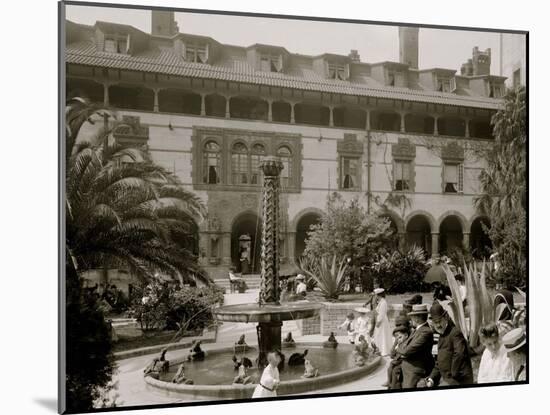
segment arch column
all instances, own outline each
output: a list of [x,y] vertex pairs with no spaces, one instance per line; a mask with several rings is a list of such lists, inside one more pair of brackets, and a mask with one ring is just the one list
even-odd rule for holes
[[434,116],[434,130],[433,135],[439,135],[438,128],[438,121],[439,117],[438,116]]
[[104,93],[104,100],[103,104],[106,106],[109,106],[109,88],[111,84],[109,83],[103,83]]
[[296,255],[295,248],[296,232],[289,232],[291,231],[287,232],[288,262],[291,266],[297,266],[295,258]]
[[406,113],[404,112],[400,112],[400,131],[401,133],[405,133],[405,119]]
[[366,114],[366,119],[365,126],[366,130],[370,130],[370,112],[372,112],[368,109],[365,110]]
[[290,103],[291,109],[291,113],[290,122],[291,124],[295,124],[295,103]]
[[431,233],[432,241],[432,257],[438,256],[439,254],[439,232],[433,232]]
[[154,99],[153,112],[159,112],[159,94],[160,88],[153,88],[154,95]]
[[221,236],[221,249],[222,265],[226,266],[230,266],[231,264],[231,233],[229,232],[224,232]]
[[467,250],[469,251],[470,249],[470,232],[464,232],[463,230],[463,247]]
[[201,105],[200,114],[201,116],[205,116],[206,115],[206,111],[205,102],[206,95],[205,93],[201,93]]
[[333,113],[334,106],[329,106],[329,126],[332,127],[334,126]]
[[398,235],[398,248],[400,252],[404,252],[406,249],[406,232],[399,232]]
[[470,134],[469,125],[470,120],[471,119],[467,118],[465,120],[465,138],[470,138]]
[[225,104],[225,117],[226,119],[230,119],[230,98],[229,96],[225,96],[226,101]]
[[272,112],[272,106],[273,100],[269,99],[267,100],[268,106],[268,122],[272,122],[273,121]]

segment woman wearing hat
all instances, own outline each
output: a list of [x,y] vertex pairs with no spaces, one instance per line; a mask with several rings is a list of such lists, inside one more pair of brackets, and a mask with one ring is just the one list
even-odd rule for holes
[[371,343],[372,339],[371,334],[372,327],[371,320],[373,316],[373,310],[369,307],[359,307],[354,309],[354,310],[360,314],[356,320],[355,327],[355,333],[357,340],[362,334],[366,340]]
[[514,381],[526,381],[526,368],[527,350],[526,335],[523,328],[517,328],[510,331],[503,336],[502,341],[509,357],[511,359],[514,373]]
[[307,287],[305,283],[305,276],[302,274],[298,274],[296,278],[296,280],[298,283],[296,289],[296,295],[300,296],[305,297],[307,292]]
[[376,317],[374,333],[374,341],[379,349],[382,356],[386,356],[390,354],[392,346],[392,334],[389,321],[387,314],[388,309],[387,302],[385,299],[385,290],[382,288],[376,288],[373,292],[377,299],[376,312]]

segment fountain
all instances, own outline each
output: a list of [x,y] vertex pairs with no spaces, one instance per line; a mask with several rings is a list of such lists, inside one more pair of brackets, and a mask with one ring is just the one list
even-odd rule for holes
[[[266,157],[260,165],[263,172],[261,262],[261,279],[258,303],[230,305],[216,308],[213,312],[218,321],[227,322],[257,323],[258,350],[256,358],[257,368],[251,369],[249,373],[256,371],[256,379],[267,364],[267,354],[271,351],[281,351],[281,330],[284,320],[299,320],[317,316],[323,305],[305,300],[284,304],[280,304],[278,235],[279,201],[279,175],[283,168],[282,162],[277,157]],[[148,386],[171,396],[205,399],[251,398],[255,384],[231,383],[235,376],[232,356],[236,349],[227,347],[209,351],[204,362],[187,363],[186,373],[192,379],[194,384],[180,384],[170,383],[171,373],[164,378],[145,377]],[[380,358],[376,357],[362,367],[355,366],[352,345],[327,348],[320,343],[291,343],[292,347],[307,347],[319,371],[319,376],[304,376],[304,365],[297,367],[286,367],[281,373],[281,383],[278,390],[280,394],[301,393],[351,381],[367,375],[379,364]],[[177,368],[186,358],[171,359],[171,367]]]

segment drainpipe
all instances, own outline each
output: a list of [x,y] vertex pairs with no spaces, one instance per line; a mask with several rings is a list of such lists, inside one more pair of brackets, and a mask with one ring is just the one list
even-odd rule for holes
[[371,210],[371,174],[370,170],[371,166],[371,141],[370,128],[367,128],[367,196],[368,194],[367,201],[367,213],[370,214]]

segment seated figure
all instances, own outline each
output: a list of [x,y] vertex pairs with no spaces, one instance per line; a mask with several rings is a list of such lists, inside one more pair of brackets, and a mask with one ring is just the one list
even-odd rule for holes
[[186,384],[191,385],[194,383],[193,380],[186,378],[185,374],[184,373],[184,365],[182,362],[178,368],[178,369],[175,375],[172,380],[172,383],[181,384]]
[[317,377],[319,374],[318,369],[314,367],[310,360],[309,359],[305,359],[304,366],[305,370],[303,376],[302,374],[302,378],[308,378]]
[[289,348],[293,348],[296,347],[295,342],[292,336],[292,332],[288,332],[282,343],[283,347]]
[[167,348],[163,348],[159,357],[160,367],[161,374],[162,373],[167,373],[169,370],[169,361],[167,360],[166,359]]
[[334,332],[331,332],[329,337],[328,338],[324,343],[323,341],[323,347],[326,348],[336,348],[338,345],[338,343],[334,335]]
[[232,358],[232,360],[234,364],[234,369],[237,370],[238,370],[240,366],[243,366],[248,369],[252,367],[252,362],[249,358],[245,357],[245,356],[240,359],[236,359],[238,358],[234,355]]
[[234,348],[234,353],[243,353],[247,351],[248,347],[248,346],[245,340],[245,336],[246,335],[242,334],[237,342],[235,343]]
[[308,348],[302,353],[293,353],[290,357],[288,361],[288,365],[291,366],[299,366],[305,364],[305,358],[308,352]]
[[250,376],[247,375],[247,366],[244,364],[240,364],[238,368],[238,375],[234,378],[233,383],[236,384],[242,384],[244,385],[250,382]]
[[200,361],[204,360],[205,356],[205,352],[201,349],[200,344],[201,346],[201,342],[200,340],[196,340],[193,344],[193,346],[190,350],[190,354],[187,356],[187,360],[190,361]]
[[150,376],[151,377],[158,380],[160,377],[161,369],[161,365],[159,359],[160,358],[154,358],[144,369],[143,374],[144,372],[144,377]]
[[353,353],[354,359],[357,366],[363,366],[368,359],[369,355],[371,352],[369,344],[366,339],[364,335],[359,335],[358,342],[355,347]]

